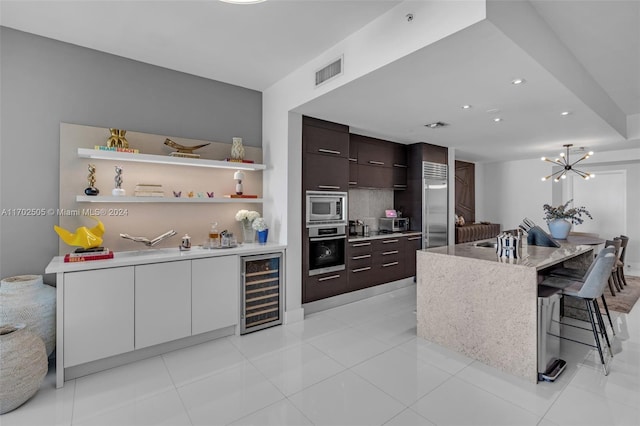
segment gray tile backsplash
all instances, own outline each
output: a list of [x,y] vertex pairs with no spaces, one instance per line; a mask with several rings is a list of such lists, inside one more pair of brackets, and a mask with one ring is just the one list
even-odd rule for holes
[[385,216],[385,210],[389,209],[393,209],[394,203],[394,191],[390,189],[350,189],[348,201],[348,216],[349,220],[363,220],[364,224],[369,226],[371,230],[379,230],[378,219]]

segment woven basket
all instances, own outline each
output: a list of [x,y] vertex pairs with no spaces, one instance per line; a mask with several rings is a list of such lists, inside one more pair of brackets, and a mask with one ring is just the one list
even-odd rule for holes
[[38,391],[48,370],[47,357],[44,342],[34,333],[26,329],[25,324],[0,325],[0,415],[13,410],[24,403]]
[[24,323],[28,329],[41,337],[45,344],[47,356],[51,354],[55,347],[56,339],[56,288],[43,284],[42,275],[23,275],[3,279],[0,283],[0,324],[11,324]]

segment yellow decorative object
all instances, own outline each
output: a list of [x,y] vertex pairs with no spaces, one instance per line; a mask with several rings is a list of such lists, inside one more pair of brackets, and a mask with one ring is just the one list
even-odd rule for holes
[[91,218],[97,221],[97,225],[90,229],[84,226],[77,228],[74,234],[67,230],[56,225],[54,225],[54,229],[61,239],[67,244],[71,246],[79,246],[85,249],[87,249],[100,246],[103,241],[102,236],[105,230],[103,223],[92,215]]
[[125,136],[126,134],[126,130],[111,128],[109,128],[111,136],[107,140],[107,147],[116,148],[123,148],[128,149],[129,145],[127,140]]

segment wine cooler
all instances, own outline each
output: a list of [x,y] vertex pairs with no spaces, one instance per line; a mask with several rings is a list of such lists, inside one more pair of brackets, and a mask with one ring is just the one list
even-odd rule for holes
[[284,271],[282,253],[270,253],[270,254],[241,257],[242,293],[241,334],[245,334],[283,323],[283,309],[284,297],[282,284]]

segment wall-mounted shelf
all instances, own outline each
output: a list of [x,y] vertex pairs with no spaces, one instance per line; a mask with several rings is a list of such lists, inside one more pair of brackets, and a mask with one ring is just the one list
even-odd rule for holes
[[198,167],[217,168],[254,171],[267,169],[264,164],[233,162],[204,159],[197,159],[148,154],[137,154],[121,152],[101,150],[82,148],[78,148],[77,154],[79,158],[85,158],[122,161],[146,163],[176,165]]
[[94,196],[76,195],[76,202],[101,203],[202,203],[206,204],[227,203],[263,203],[263,198],[199,198],[195,197],[191,198],[185,197],[146,197],[124,196]]

